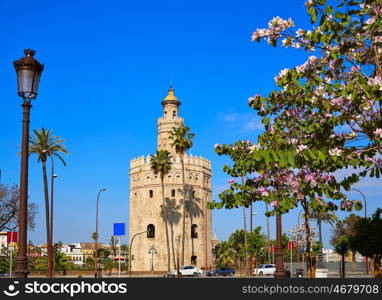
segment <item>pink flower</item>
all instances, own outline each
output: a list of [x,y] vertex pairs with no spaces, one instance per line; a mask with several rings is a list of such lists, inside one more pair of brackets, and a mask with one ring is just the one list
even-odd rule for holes
[[268,197],[269,193],[266,187],[260,187],[258,190],[258,191],[261,195],[262,196],[266,197],[267,195]]
[[297,152],[300,152],[308,148],[308,146],[304,145],[299,145],[297,148]]
[[330,149],[329,151],[329,155],[334,156],[340,156],[342,152],[342,150],[338,148],[333,148],[335,149]]
[[273,201],[272,201],[270,205],[273,207],[277,206],[279,201],[275,200]]
[[230,184],[234,184],[235,182],[235,180],[231,179],[227,182]]
[[382,128],[379,128],[374,131],[374,135],[378,138],[382,138]]

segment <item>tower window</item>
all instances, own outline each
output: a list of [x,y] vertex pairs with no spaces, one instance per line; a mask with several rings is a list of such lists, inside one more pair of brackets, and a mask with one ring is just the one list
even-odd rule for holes
[[193,199],[195,196],[195,191],[193,191],[192,193]]
[[195,225],[194,223],[191,227],[191,238],[196,238],[194,239],[198,238],[197,227],[196,223]]
[[176,116],[176,111],[173,111],[173,118],[177,117]]
[[155,238],[155,226],[153,224],[149,224],[147,227],[147,238]]
[[152,198],[153,198],[153,190],[149,190],[149,197]]
[[175,189],[172,189],[171,192],[171,197],[175,197],[176,193]]

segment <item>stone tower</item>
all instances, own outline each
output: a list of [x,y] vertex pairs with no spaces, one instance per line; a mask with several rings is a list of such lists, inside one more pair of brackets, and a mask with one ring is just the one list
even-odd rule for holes
[[[186,220],[184,265],[195,265],[200,268],[210,268],[212,261],[212,220],[211,211],[206,207],[208,202],[212,202],[211,185],[211,162],[203,157],[188,155],[184,156],[185,172],[186,197],[183,197],[182,180],[182,170],[179,156],[171,145],[171,141],[168,137],[173,127],[178,127],[184,124],[183,118],[178,116],[180,102],[174,94],[175,93],[171,85],[168,94],[161,103],[163,107],[163,116],[158,119],[157,127],[158,137],[157,146],[158,150],[164,149],[169,151],[172,156],[172,170],[164,177],[165,196],[168,200],[168,225],[170,242],[171,264],[171,269],[175,268],[174,260],[179,248],[180,265],[182,256],[182,225],[183,199],[186,198],[187,207]],[[162,199],[160,179],[151,169],[150,162],[150,156],[145,157],[141,156],[130,161],[130,210],[129,237],[130,241],[135,236],[132,246],[132,272],[138,272],[163,272],[167,271],[167,248],[164,221],[162,215]],[[137,235],[135,234],[146,231],[146,233]],[[148,250],[155,247],[156,251]]]

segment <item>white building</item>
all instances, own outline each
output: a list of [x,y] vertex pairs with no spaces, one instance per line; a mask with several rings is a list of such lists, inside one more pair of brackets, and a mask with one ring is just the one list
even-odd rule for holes
[[323,247],[323,251],[322,249],[324,256],[324,262],[328,262],[326,263],[333,262],[337,262],[341,261],[341,256],[333,249],[324,249]]
[[61,251],[66,255],[70,257],[72,262],[77,265],[81,265],[84,264],[84,257],[82,252],[80,243],[76,243],[74,244],[63,244],[61,248]]
[[0,232],[0,256],[5,254],[2,252],[6,251],[5,248],[6,250],[8,245],[7,242],[7,232]]

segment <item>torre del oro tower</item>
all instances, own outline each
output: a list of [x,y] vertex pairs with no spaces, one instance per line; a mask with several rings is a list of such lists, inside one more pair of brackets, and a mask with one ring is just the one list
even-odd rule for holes
[[[167,218],[170,244],[171,262],[170,267],[174,270],[177,253],[179,253],[180,265],[194,265],[202,269],[210,268],[212,256],[212,218],[211,211],[207,207],[207,203],[212,201],[211,186],[211,163],[206,158],[184,154],[184,164],[186,193],[183,197],[182,172],[180,157],[172,146],[168,136],[174,127],[178,127],[184,124],[183,118],[179,117],[179,108],[181,103],[174,93],[174,89],[170,86],[167,96],[162,100],[163,114],[157,121],[157,150],[166,150],[170,152],[172,157],[172,167],[164,179],[164,190],[167,206]],[[131,264],[133,272],[167,272],[167,248],[165,226],[162,209],[162,193],[159,173],[155,175],[150,163],[151,156],[134,158],[130,162],[130,203],[129,236],[130,241],[134,237],[131,253],[133,258]],[[182,252],[183,206],[186,202],[185,251],[183,263],[182,261]]]

